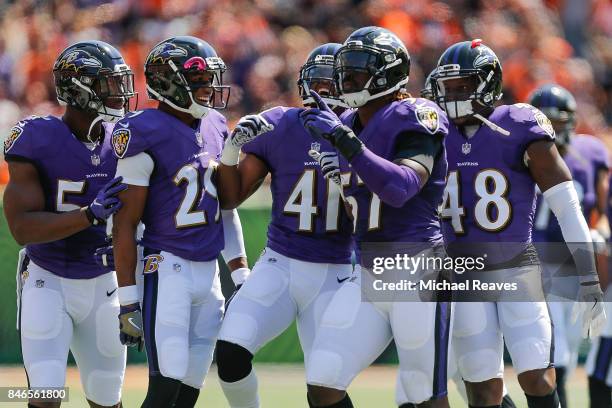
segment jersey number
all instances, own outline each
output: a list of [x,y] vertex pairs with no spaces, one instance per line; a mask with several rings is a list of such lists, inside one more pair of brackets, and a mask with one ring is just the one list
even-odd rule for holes
[[82,181],[77,182],[68,180],[62,180],[58,180],[58,184],[56,202],[56,211],[61,212],[66,212],[75,210],[79,210],[81,207],[78,205],[69,203],[65,201],[65,195],[68,194],[83,194],[86,186],[86,182]]
[[[293,214],[298,216],[298,231],[312,232],[314,219],[319,213],[315,198],[315,192],[317,191],[316,180],[316,171],[313,169],[307,169],[302,175],[291,192],[283,210],[284,214]],[[325,227],[325,232],[334,232],[338,231],[339,225],[340,195],[338,187],[331,179],[327,179],[327,198],[326,202]],[[368,225],[370,230],[376,229],[380,227],[380,200],[377,195],[373,194],[370,204]],[[357,202],[355,198],[349,196],[345,198],[350,205],[352,210],[353,219],[356,219],[358,212]],[[341,183],[343,188],[350,184],[351,173],[341,174]]]
[[[474,190],[478,198],[474,207],[474,219],[477,226],[482,229],[489,232],[500,231],[509,223],[512,213],[510,204],[506,197],[509,187],[506,177],[496,169],[487,169],[479,172],[474,181]],[[441,218],[450,220],[455,233],[464,234],[463,218],[466,214],[465,209],[460,203],[461,197],[460,191],[461,181],[458,171],[451,171],[448,176],[441,211]],[[496,210],[496,216],[491,216],[493,206]]]
[[[204,175],[204,183],[201,182],[198,170],[192,165],[184,165],[176,174],[173,180],[178,187],[185,185],[185,195],[175,215],[175,222],[176,228],[183,228],[207,224],[207,216],[205,210],[196,210],[203,193],[207,193],[217,200],[217,192],[216,188],[212,180],[212,175],[214,171],[214,166],[210,165],[207,169]],[[220,218],[220,209],[218,201],[217,202],[217,209],[214,222],[218,222]]]

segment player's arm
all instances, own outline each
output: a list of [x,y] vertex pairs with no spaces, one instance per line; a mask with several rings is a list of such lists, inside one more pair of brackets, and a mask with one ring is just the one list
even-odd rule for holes
[[131,346],[137,345],[139,350],[142,350],[142,319],[139,302],[139,297],[135,279],[135,275],[137,264],[137,251],[136,232],[144,211],[148,192],[149,180],[154,168],[153,160],[145,151],[130,157],[119,159],[117,167],[117,174],[123,176],[129,188],[119,196],[127,204],[113,217],[113,253],[118,283],[118,295],[120,306],[119,322],[120,326],[120,343]]
[[4,194],[3,205],[9,228],[14,238],[20,245],[49,242],[65,238],[103,221],[121,206],[120,202],[115,196],[124,186],[120,184],[120,180],[107,184],[100,192],[93,203],[89,206],[76,210],[59,213],[45,211],[45,200],[37,169],[33,164],[26,161],[9,160],[8,164],[10,179]]
[[225,246],[221,253],[228,266],[231,276],[235,286],[235,291],[239,290],[250,274],[250,270],[248,265],[241,224],[237,209],[231,210],[222,210],[222,214],[225,242]]
[[269,171],[268,167],[264,161],[252,154],[246,154],[238,165],[228,165],[221,162],[217,169],[218,193],[221,208],[226,209],[233,209],[237,207],[249,197],[257,190],[264,180]]
[[545,199],[558,220],[564,239],[568,245],[580,276],[579,307],[583,307],[590,316],[585,316],[583,331],[585,335],[589,333],[589,327],[595,335],[600,331],[605,321],[605,314],[601,305],[602,295],[599,283],[589,227],[582,213],[578,196],[573,183],[570,171],[558,151],[553,141],[547,140],[532,142],[526,150],[526,160],[530,173],[542,192]]
[[596,207],[599,213],[599,217],[605,217],[607,213],[609,188],[609,168],[602,168],[597,171],[596,178]]
[[128,185],[128,189],[122,192],[119,197],[125,204],[121,210],[114,215],[112,232],[113,242],[113,252],[119,287],[119,300],[122,305],[137,303],[138,299],[135,283],[135,273],[137,261],[137,253],[136,232],[144,211],[148,192],[149,179],[154,167],[154,163],[151,157],[143,152],[131,157],[119,159],[117,167],[117,175],[123,176],[125,181]]
[[360,153],[355,154],[350,162],[351,166],[371,191],[378,195],[383,202],[395,207],[401,207],[411,198],[418,193],[428,180],[433,167],[435,158],[442,147],[441,139],[435,136],[416,133],[407,133],[399,136],[395,151],[394,160],[390,161],[378,156],[364,146]]

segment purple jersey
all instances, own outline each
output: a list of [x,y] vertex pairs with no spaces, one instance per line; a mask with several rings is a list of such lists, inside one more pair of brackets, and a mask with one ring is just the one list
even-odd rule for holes
[[[592,136],[580,135],[573,138],[563,158],[571,173],[581,205],[585,219],[589,221],[591,213],[596,204],[596,179],[598,170],[608,168],[607,150],[602,142]],[[540,194],[538,194],[537,208],[533,234],[534,241],[541,242],[565,242],[559,224]]]
[[154,169],[149,181],[147,200],[142,219],[145,228],[142,243],[147,248],[166,251],[182,258],[194,261],[208,261],[216,258],[225,245],[219,205],[213,174],[227,133],[225,118],[213,109],[200,121],[197,128],[190,127],[173,116],[158,109],[148,109],[130,114],[116,124],[112,137],[115,154],[120,158],[133,156],[145,151],[153,159]]
[[[349,263],[352,249],[352,224],[345,211],[337,188],[332,181],[324,179],[317,161],[309,156],[308,152],[312,149],[322,152],[333,151],[333,147],[325,140],[315,141],[301,124],[298,115],[304,109],[281,107],[276,107],[262,113],[274,127],[273,131],[263,134],[242,148],[243,152],[255,155],[267,164],[272,177],[272,218],[268,230],[268,247],[288,257],[310,262],[327,263]],[[348,182],[348,167],[341,169],[347,171],[345,181]]]
[[483,124],[471,138],[466,138],[455,125],[451,125],[446,144],[449,169],[443,205],[441,209],[444,237],[447,244],[460,243],[470,244],[476,242],[484,244],[470,247],[476,252],[467,254],[468,244],[460,250],[467,255],[480,255],[487,253],[490,263],[499,263],[508,261],[521,253],[509,249],[504,243],[520,243],[517,248],[525,248],[530,241],[535,209],[536,185],[524,163],[525,152],[530,143],[542,140],[554,141],[554,131],[550,122],[542,112],[527,104],[498,106],[487,119],[511,133],[507,136]]
[[[364,242],[406,242],[410,243],[429,242],[440,242],[442,237],[437,209],[442,200],[447,164],[444,147],[435,159],[430,177],[421,190],[401,207],[395,208],[383,202],[360,181],[357,174],[353,174],[347,195],[352,197],[357,208],[356,240],[358,245]],[[357,111],[347,111],[341,118],[344,124],[352,128],[368,149],[386,160],[393,161],[397,155],[396,147],[400,137],[409,137],[415,133],[424,134],[433,137],[444,137],[448,131],[448,119],[438,106],[428,100],[411,98],[390,103],[378,111],[360,131],[355,124]]]
[[609,166],[609,156],[608,151],[604,143],[599,139],[593,136],[581,134],[577,135],[572,138],[571,147],[575,149],[578,153],[588,161],[590,165],[589,171],[593,176],[584,192],[583,209],[588,222],[592,210],[596,207],[597,197],[597,175],[600,170],[608,170]]
[[[5,156],[7,160],[24,161],[32,163],[37,169],[40,182],[44,192],[45,204],[44,211],[57,212],[72,211],[89,205],[95,198],[98,191],[114,176],[117,162],[110,145],[110,133],[112,125],[105,129],[105,140],[92,151],[82,142],[76,139],[66,124],[58,117],[48,116],[46,117],[34,117],[21,121],[11,129],[11,133],[5,142]],[[106,245],[105,226],[92,226],[67,238],[47,243],[26,245],[27,254],[34,263],[58,276],[74,279],[90,279],[106,273],[109,269],[98,266],[95,262],[93,254],[97,248]]]

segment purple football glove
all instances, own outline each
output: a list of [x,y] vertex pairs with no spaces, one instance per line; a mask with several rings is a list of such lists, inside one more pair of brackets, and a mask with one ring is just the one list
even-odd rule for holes
[[85,211],[88,218],[93,225],[103,224],[107,218],[116,213],[122,206],[121,201],[116,197],[118,193],[127,189],[127,185],[122,183],[123,177],[115,177],[115,178],[107,183],[97,194],[93,202],[87,207]]
[[329,140],[331,135],[337,128],[342,126],[342,123],[338,117],[325,102],[316,92],[311,90],[311,94],[318,108],[307,109],[300,113],[300,120],[305,129],[309,131],[313,137],[324,138]]
[[110,270],[115,270],[114,258],[113,253],[113,245],[97,248],[94,254],[95,261],[97,265],[101,266]]
[[316,139],[322,138],[327,140],[349,161],[364,149],[364,145],[349,127],[343,125],[339,118],[315,91],[311,90],[310,93],[318,108],[306,109],[299,114],[300,120],[304,128]]

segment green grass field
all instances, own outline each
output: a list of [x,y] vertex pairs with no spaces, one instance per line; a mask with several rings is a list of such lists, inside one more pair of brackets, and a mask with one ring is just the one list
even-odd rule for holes
[[[262,407],[269,408],[306,408],[304,378],[303,368],[299,365],[257,364],[256,368],[259,379]],[[369,367],[357,377],[349,391],[356,407],[375,408],[395,407],[394,394],[396,367],[383,365]],[[145,395],[147,383],[147,373],[146,366],[138,365],[130,365],[124,382],[123,401],[125,408],[139,407]],[[218,382],[215,365],[213,366],[200,396],[197,407],[216,408],[224,408],[228,406],[224,398]],[[583,369],[579,368],[569,380],[568,389],[570,408],[588,408],[586,375]],[[67,385],[70,389],[70,401],[61,406],[78,408],[87,407],[76,370],[73,366],[68,372]],[[5,366],[0,368],[0,386],[24,386],[26,382],[23,368],[16,366]],[[527,408],[526,402],[512,369],[508,368],[505,377],[511,395],[519,408]],[[467,407],[451,382],[450,387],[451,407]],[[1,407],[23,406],[23,403],[1,403]]]

